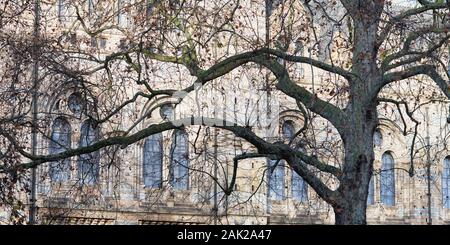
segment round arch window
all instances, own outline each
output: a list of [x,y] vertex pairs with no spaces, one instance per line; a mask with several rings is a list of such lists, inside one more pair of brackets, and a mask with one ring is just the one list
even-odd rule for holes
[[374,132],[373,137],[373,145],[376,147],[381,147],[383,142],[383,139],[381,131],[378,129],[377,128]]
[[68,108],[72,113],[76,114],[80,114],[83,108],[83,101],[82,97],[80,93],[76,92],[77,93],[72,93],[68,98]]
[[171,104],[165,104],[160,107],[160,115],[162,119],[167,120],[171,120],[173,117],[173,108]]
[[295,132],[294,123],[290,120],[286,120],[282,125],[282,135],[284,139],[288,140],[292,140],[293,136],[294,138]]

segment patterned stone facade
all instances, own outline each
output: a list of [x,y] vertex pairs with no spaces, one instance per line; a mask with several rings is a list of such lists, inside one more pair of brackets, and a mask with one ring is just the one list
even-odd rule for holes
[[[159,177],[161,181],[154,186],[146,184],[145,160],[146,154],[145,140],[121,149],[112,157],[109,152],[100,150],[98,177],[94,184],[79,183],[79,157],[70,158],[66,176],[63,181],[52,181],[50,174],[51,163],[38,168],[38,222],[44,224],[84,224],[93,225],[126,224],[272,224],[332,224],[334,220],[332,208],[317,197],[311,187],[306,189],[307,198],[298,199],[293,197],[292,172],[287,168],[281,168],[280,173],[284,176],[278,189],[280,197],[272,198],[269,194],[270,182],[267,173],[268,160],[260,158],[240,161],[233,193],[227,196],[221,188],[230,184],[233,173],[233,157],[243,152],[251,152],[252,146],[229,133],[209,128],[195,126],[186,128],[187,141],[185,149],[188,153],[186,157],[191,169],[179,178],[187,181],[181,188],[174,188],[171,164],[174,148],[174,132],[170,131],[161,133],[161,167]],[[367,215],[369,224],[425,224],[428,218],[426,160],[427,152],[431,157],[431,213],[434,224],[450,224],[450,216],[448,184],[450,162],[448,145],[450,133],[450,127],[447,123],[448,102],[430,104],[418,110],[416,119],[426,122],[419,125],[419,139],[416,143],[415,177],[409,177],[411,141],[414,136],[410,131],[403,133],[400,115],[395,111],[394,121],[383,121],[379,128],[380,136],[374,144],[376,156],[371,200],[368,206]],[[55,120],[63,114],[71,134],[59,130],[59,134],[68,136],[68,144],[73,147],[80,145],[82,140],[82,125],[88,118],[77,111],[83,110],[83,100],[90,100],[78,94],[79,86],[74,82],[61,85],[56,94],[46,94],[40,100],[40,117],[50,125],[55,125]],[[133,131],[142,129],[153,123],[159,123],[168,119],[153,105],[139,101],[131,106],[126,106],[117,123],[100,126],[99,137],[125,129],[134,123],[134,113],[145,119]],[[274,131],[267,135],[266,140],[284,140],[282,126],[287,121],[293,122],[294,131],[303,127],[303,118],[285,108],[295,108],[295,102],[274,92],[280,103],[279,120]],[[293,65],[298,83],[308,88],[326,89],[331,86],[326,83],[328,74],[317,72],[313,73],[308,65]],[[121,35],[112,31],[95,40],[101,58],[121,45]],[[40,137],[39,153],[44,154],[49,152],[50,145],[49,140],[56,129],[48,126],[44,137]],[[383,174],[383,153],[392,156],[394,169],[391,178]],[[253,88],[240,85],[235,91],[238,98],[246,98]],[[334,142],[336,137],[317,131],[323,142]],[[392,203],[385,200],[386,191],[395,195]],[[242,81],[249,83],[250,78],[237,77],[236,86]],[[252,20],[261,24],[264,20],[260,15]],[[66,20],[54,25],[66,29]],[[189,114],[188,110],[179,109],[175,114]],[[224,79],[235,81],[235,73]],[[131,81],[127,93],[132,95],[133,91]],[[336,185],[335,180],[329,178],[330,187]],[[340,165],[338,153],[334,161],[336,165]],[[317,118],[316,123],[319,128],[323,120]],[[252,78],[265,79],[260,73]],[[431,139],[427,149],[427,131]],[[407,127],[414,127],[413,122],[407,121]],[[167,67],[166,72],[171,73],[173,67]],[[316,84],[310,83],[312,77],[316,78]],[[386,178],[388,183],[393,185],[385,188]],[[214,184],[213,177],[218,179],[218,184]],[[54,9],[54,4],[47,9]],[[181,105],[182,109],[189,105]]]

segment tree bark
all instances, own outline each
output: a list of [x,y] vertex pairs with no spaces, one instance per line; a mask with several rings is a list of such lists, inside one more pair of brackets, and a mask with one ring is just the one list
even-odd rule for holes
[[335,224],[340,225],[366,224],[366,213],[368,189],[370,179],[372,172],[373,158],[369,160],[373,154],[362,154],[358,156],[358,161],[346,164],[354,166],[354,169],[344,177],[338,190],[340,196],[336,204],[333,206],[335,214]]
[[376,76],[366,76],[367,80],[363,82],[356,83],[351,92],[351,98],[348,106],[346,110],[348,125],[342,137],[345,151],[344,156],[343,173],[337,193],[337,200],[332,204],[335,214],[335,220],[336,224],[366,224],[366,214],[367,198],[370,179],[372,175],[374,158],[373,141],[373,135],[378,123],[378,119],[376,97],[370,97],[370,90],[367,90],[367,85],[373,83],[373,79],[380,79]]
[[368,191],[370,179],[372,175],[373,164],[374,158],[372,138],[372,134],[375,128],[375,124],[372,120],[369,124],[363,123],[361,125],[364,132],[364,136],[358,136],[358,130],[355,130],[356,133],[346,138],[353,138],[353,141],[345,143],[346,153],[344,167],[345,169],[344,174],[339,187],[337,190],[339,198],[333,206],[335,214],[335,224],[340,225],[366,224],[366,212]]
[[359,201],[353,201],[355,202],[351,202],[346,205],[342,207],[336,208],[334,208],[335,216],[335,225],[365,225],[366,223],[366,206],[365,202]]
[[383,7],[382,1],[378,2],[372,2],[367,5],[359,5],[352,2],[348,1],[346,7],[348,8],[354,23],[354,48],[352,62],[352,72],[356,75],[354,79],[349,79],[350,87],[350,99],[345,111],[347,118],[346,127],[343,133],[341,133],[345,150],[345,157],[343,167],[343,173],[337,193],[335,202],[331,204],[335,213],[335,224],[340,225],[361,225],[366,224],[366,216],[367,200],[369,184],[373,169],[374,154],[373,145],[373,133],[378,125],[377,102],[378,89],[376,85],[382,80],[382,73],[377,65],[376,36],[379,20]]

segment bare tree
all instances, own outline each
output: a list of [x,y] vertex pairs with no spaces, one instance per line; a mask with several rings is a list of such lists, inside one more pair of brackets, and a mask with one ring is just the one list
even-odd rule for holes
[[[106,147],[112,154],[157,133],[182,128],[181,122],[192,121],[190,116],[141,127],[142,122],[163,104],[172,104],[175,108],[190,107],[198,110],[198,105],[186,103],[190,95],[201,89],[231,89],[240,82],[230,78],[249,76],[256,86],[274,97],[282,97],[291,102],[290,107],[305,123],[288,142],[267,137],[246,122],[223,124],[224,117],[203,117],[185,127],[208,126],[231,132],[253,147],[233,158],[235,167],[244,159],[265,157],[279,162],[283,159],[334,211],[336,224],[365,224],[368,188],[374,163],[373,133],[379,125],[379,107],[386,103],[405,107],[409,117],[414,118],[407,98],[382,96],[386,89],[416,88],[412,78],[420,78],[433,83],[426,95],[414,94],[419,101],[450,99],[450,86],[446,63],[448,59],[449,1],[419,1],[415,4],[398,6],[395,1],[318,1],[244,1],[240,0],[222,1],[119,1],[123,4],[117,8],[117,1],[92,1],[71,0],[60,4],[54,14],[54,5],[42,5],[41,35],[37,40],[32,36],[31,3],[27,1],[5,1],[0,19],[1,71],[1,110],[0,133],[2,141],[0,172],[3,176],[1,198],[6,199],[11,195],[4,192],[17,175],[33,167],[79,155],[89,156]],[[75,88],[83,102],[74,118],[89,118],[94,129],[102,125],[102,136],[97,140],[50,154],[31,154],[29,148],[31,84],[29,80],[33,57],[38,57],[40,66],[39,91],[49,110],[40,111],[39,131],[43,138],[47,137],[52,113],[63,114],[59,107],[58,94],[69,88]],[[236,171],[234,167],[233,179],[221,186],[226,197],[234,191]],[[336,141],[318,140],[316,130],[323,131]],[[119,37],[116,43],[107,43],[106,35]],[[137,113],[146,104],[152,104],[151,109],[144,113]],[[133,121],[128,128],[122,123],[124,119]],[[299,76],[308,67],[308,77]],[[323,127],[317,126],[318,121],[326,122]],[[411,166],[414,158],[412,149]]]

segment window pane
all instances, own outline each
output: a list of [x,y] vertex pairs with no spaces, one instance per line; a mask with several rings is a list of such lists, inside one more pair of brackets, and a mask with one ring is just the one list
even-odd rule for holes
[[168,104],[165,104],[160,107],[160,115],[162,119],[166,120],[173,120],[173,109],[172,105]]
[[152,15],[153,11],[153,9],[155,2],[154,0],[147,0],[146,9],[146,16],[149,17]]
[[376,129],[373,136],[373,145],[376,147],[381,147],[382,143],[382,135],[379,129]]
[[394,160],[391,154],[389,153],[384,153],[382,157],[381,179],[380,184],[380,193],[381,203],[382,203],[388,206],[394,206],[395,202],[395,187],[394,164]]
[[95,0],[88,0],[87,5],[88,3],[88,14],[90,17],[93,13],[94,9],[94,3],[93,1]]
[[[284,198],[284,179],[285,175],[284,166],[284,161],[273,160],[269,160],[268,163],[268,194],[270,199],[275,200],[283,200]],[[277,162],[278,162],[278,164],[272,172],[271,171]]]
[[172,137],[172,141],[170,155],[170,165],[169,169],[170,183],[174,189],[184,190],[188,190],[188,183],[189,175],[188,166],[189,168],[188,138],[187,134],[182,130],[175,130]]
[[367,204],[369,205],[373,205],[375,203],[374,200],[374,177],[372,176],[369,183],[368,193]]
[[294,126],[292,121],[287,121],[283,123],[282,128],[282,132],[283,138],[287,140],[291,140],[293,137],[295,133],[295,131]]
[[308,200],[307,185],[305,181],[294,171],[292,169],[292,195],[293,199],[302,202],[307,202]]
[[72,93],[68,98],[68,107],[70,111],[76,115],[79,115],[82,111],[83,105],[82,98],[81,94],[77,93]]
[[[48,151],[49,151],[49,154],[55,154],[60,153],[70,148],[71,129],[69,123],[63,118],[57,118],[53,122]],[[53,182],[60,182],[69,180],[70,170],[70,158],[59,160],[60,161],[51,162],[49,172],[50,177]]]
[[129,9],[130,7],[130,1],[128,0],[118,0],[117,3],[117,24],[121,27],[125,27],[128,25],[130,17],[129,15],[130,13]]
[[[80,155],[77,161],[78,175],[79,180],[80,178],[81,183],[92,184],[98,183],[97,182],[99,171],[99,150],[94,152]],[[83,123],[81,129],[80,134],[79,147],[85,147],[91,145],[97,141],[98,137],[98,127],[94,128],[91,122],[88,120]]]
[[[291,178],[292,196],[294,200],[302,202],[307,202],[308,200],[307,184],[292,168],[291,172],[292,174]],[[306,153],[305,149],[301,148],[298,150],[303,153]]]
[[159,188],[161,187],[162,171],[162,134],[156,134],[148,137],[145,141],[144,145],[143,164],[143,172],[144,184],[146,187]]
[[450,156],[447,156],[444,161],[443,165],[442,176],[442,203],[444,208],[450,208],[450,194],[449,190],[450,182]]

